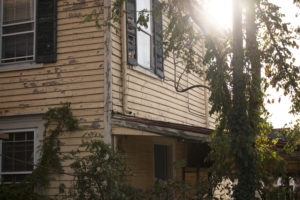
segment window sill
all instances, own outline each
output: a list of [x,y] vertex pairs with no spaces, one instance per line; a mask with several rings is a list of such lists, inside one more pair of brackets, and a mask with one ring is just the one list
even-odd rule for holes
[[155,74],[154,73],[154,72],[140,66],[131,66],[131,70],[132,69],[136,71],[151,77],[156,79],[160,79],[160,77]]
[[0,73],[3,72],[17,71],[24,70],[33,69],[42,68],[43,66],[43,64],[37,64],[33,62],[28,62],[24,63],[20,63],[10,64],[0,65]]

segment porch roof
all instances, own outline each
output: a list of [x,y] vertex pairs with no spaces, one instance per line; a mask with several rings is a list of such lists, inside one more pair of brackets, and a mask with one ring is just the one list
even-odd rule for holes
[[213,130],[208,128],[193,126],[174,123],[159,121],[155,120],[151,120],[143,118],[128,116],[120,114],[113,114],[112,119],[112,124],[114,125],[145,131],[153,133],[160,135],[171,137],[174,137],[182,139],[198,141],[202,141],[207,140],[207,136],[213,132]]

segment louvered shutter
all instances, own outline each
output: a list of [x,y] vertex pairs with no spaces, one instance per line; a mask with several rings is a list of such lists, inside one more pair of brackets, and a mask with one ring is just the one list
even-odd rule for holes
[[127,47],[127,60],[128,64],[133,65],[137,65],[137,39],[136,20],[136,5],[135,0],[127,0],[126,8],[127,12],[126,17],[126,29],[127,29],[126,33]]
[[[153,17],[153,27],[154,31],[153,33],[154,39],[153,37],[154,45],[154,56],[155,70],[155,74],[157,74],[160,78],[164,78],[164,72],[163,57],[163,53],[162,34],[162,14],[161,12],[159,13],[155,13],[155,15]],[[154,9],[160,5],[160,2],[157,0],[153,0],[153,5]]]
[[37,0],[37,4],[36,27],[36,62],[39,63],[51,63],[56,62],[56,46],[57,38],[56,40],[57,30],[57,0]]

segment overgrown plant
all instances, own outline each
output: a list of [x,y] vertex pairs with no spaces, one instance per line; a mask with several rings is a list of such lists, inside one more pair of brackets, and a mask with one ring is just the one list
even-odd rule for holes
[[60,174],[64,173],[61,163],[62,157],[60,150],[60,146],[59,137],[63,132],[67,131],[72,132],[70,131],[80,130],[78,120],[74,118],[70,108],[70,103],[65,103],[60,107],[54,108],[50,108],[47,112],[44,117],[45,123],[45,130],[43,138],[42,143],[39,148],[39,152],[40,157],[37,164],[34,167],[32,174],[28,175],[22,183],[15,183],[7,185],[3,184],[0,185],[0,200],[33,200],[48,199],[48,197],[43,194],[43,189],[47,187],[49,183],[49,173]]
[[124,158],[122,153],[116,152],[107,144],[104,143],[101,136],[95,133],[91,133],[83,136],[82,143],[76,151],[72,151],[68,157],[72,162],[70,166],[73,171],[73,180],[70,188],[63,187],[64,189],[61,194],[65,199],[84,200],[94,199],[105,200],[168,200],[197,200],[201,199],[210,200],[214,199],[211,183],[212,179],[202,180],[197,184],[188,184],[181,181],[172,179],[166,180],[156,180],[153,186],[144,190],[136,188],[128,184],[126,178],[133,175],[130,169],[127,168]]
[[86,134],[83,138],[78,150],[71,152],[68,158],[73,161],[70,166],[73,171],[74,178],[73,183],[70,189],[65,191],[65,197],[75,200],[86,200],[90,199],[109,200],[120,200],[133,199],[140,200],[144,199],[144,195],[142,191],[135,188],[126,183],[126,177],[131,175],[130,171],[127,167],[122,156],[123,155],[113,151],[110,145],[104,143],[101,136],[97,134]]

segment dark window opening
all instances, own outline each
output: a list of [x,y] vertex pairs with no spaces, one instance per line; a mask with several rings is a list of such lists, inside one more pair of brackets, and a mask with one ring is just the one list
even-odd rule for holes
[[187,167],[203,168],[207,168],[211,166],[211,162],[207,162],[206,159],[209,153],[210,149],[208,144],[206,143],[188,143],[187,146]]
[[171,178],[172,169],[171,166],[171,147],[166,145],[154,145],[154,153],[155,171],[155,178],[157,179],[166,180],[170,178]]

